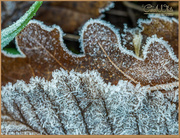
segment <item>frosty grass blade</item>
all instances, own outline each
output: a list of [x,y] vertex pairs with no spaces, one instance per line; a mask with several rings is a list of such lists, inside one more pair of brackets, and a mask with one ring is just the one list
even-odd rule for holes
[[31,19],[34,15],[35,16],[36,13],[39,8],[42,4],[44,2],[40,1],[36,1],[30,8],[18,21],[7,28],[3,29],[1,32],[1,49],[3,49],[8,43],[9,45],[9,42],[13,40],[16,35],[24,28]]

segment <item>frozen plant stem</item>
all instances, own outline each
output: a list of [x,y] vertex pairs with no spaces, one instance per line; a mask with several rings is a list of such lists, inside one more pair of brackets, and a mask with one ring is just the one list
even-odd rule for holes
[[6,28],[1,31],[1,49],[2,49],[11,42],[22,29],[26,26],[33,16],[35,16],[36,13],[39,8],[42,4],[44,2],[40,1],[36,1],[24,15],[18,20],[13,24],[10,26]]

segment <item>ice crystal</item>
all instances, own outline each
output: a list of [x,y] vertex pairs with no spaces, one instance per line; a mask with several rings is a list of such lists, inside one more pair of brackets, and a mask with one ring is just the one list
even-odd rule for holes
[[[170,24],[170,30],[172,30],[171,23],[179,24],[175,20],[167,17],[155,17],[147,21],[142,20],[138,22],[140,28],[128,29],[125,24],[124,34],[120,35],[118,30],[109,23],[98,19],[94,20],[89,20],[83,27],[80,33],[80,41],[83,54],[79,55],[73,54],[68,50],[63,42],[63,31],[57,26],[48,27],[40,22],[32,20],[24,30],[16,37],[16,43],[20,48],[26,57],[35,77],[31,78],[29,84],[19,80],[14,84],[10,83],[2,87],[2,118],[10,118],[8,125],[6,119],[2,119],[2,134],[22,134],[23,131],[29,134],[70,135],[136,135],[140,134],[155,135],[178,134],[178,79],[178,60],[177,55],[174,50],[177,44],[174,47],[172,40],[166,39],[159,34],[144,34],[143,22],[146,26],[154,22],[157,24],[161,21]],[[52,79],[50,76],[53,70]],[[168,23],[167,18],[171,20]],[[64,68],[59,70],[53,69]],[[136,44],[136,49],[133,48]],[[26,126],[23,130],[23,125]],[[28,76],[26,80],[29,80]],[[15,121],[19,124],[14,123]]]
[[86,134],[95,135],[107,135],[111,134],[118,135],[135,135],[139,134],[158,135],[164,135],[169,134],[178,135],[178,110],[177,99],[172,99],[176,94],[178,99],[178,89],[172,90],[173,92],[168,94],[164,94],[159,91],[150,92],[149,86],[141,86],[138,84],[135,86],[127,81],[120,80],[117,85],[106,84],[100,76],[98,72],[94,70],[81,73],[73,71],[68,72],[62,69],[53,72],[53,78],[51,81],[47,81],[43,78],[36,77],[31,79],[29,84],[27,84],[23,81],[18,81],[13,85],[10,83],[2,87],[2,120],[1,124],[2,134],[48,134],[55,135],[59,134],[78,135],[88,135]]

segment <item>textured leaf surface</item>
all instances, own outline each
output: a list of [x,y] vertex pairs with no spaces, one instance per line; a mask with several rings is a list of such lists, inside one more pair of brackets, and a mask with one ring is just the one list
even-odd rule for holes
[[145,134],[150,135],[162,135],[173,134],[178,135],[178,90],[173,90],[165,95],[158,91],[150,92],[149,86],[140,87],[139,84],[135,86],[129,82],[121,80],[116,87],[105,83],[97,71],[87,71],[83,73],[80,73],[72,71],[68,72],[62,69],[54,71],[52,75],[54,77],[49,81],[37,77],[35,78],[31,78],[29,85],[23,81],[19,81],[13,85],[10,83],[2,87],[2,109],[2,123],[1,121],[2,134],[48,134],[52,135],[61,134],[61,135],[68,134],[74,135],[75,134],[88,134],[95,135],[99,134],[129,135]]
[[38,132],[35,131],[37,130],[34,130],[26,125],[25,123],[17,120],[14,120],[9,114],[9,116],[5,114],[1,114],[2,125],[1,126],[1,133],[5,135],[40,135],[40,133]]
[[[31,66],[31,70],[30,74],[34,74],[36,76],[45,77],[48,81],[51,77],[51,72],[56,69],[62,68],[69,71],[73,69],[78,72],[84,72],[87,70],[97,70],[104,79],[106,83],[110,82],[113,84],[117,84],[119,80],[128,80],[135,84],[139,83],[143,86],[148,85],[159,88],[161,84],[171,87],[178,87],[178,59],[174,51],[177,51],[177,47],[172,40],[177,40],[177,33],[171,31],[174,26],[176,32],[178,29],[177,22],[173,17],[173,19],[166,17],[153,17],[146,21],[140,20],[139,23],[140,29],[137,28],[133,29],[127,29],[125,26],[124,34],[119,35],[118,30],[112,27],[112,25],[100,20],[91,20],[84,25],[80,34],[81,36],[81,46],[84,54],[80,55],[76,55],[70,52],[66,47],[62,40],[63,33],[58,26],[48,27],[37,21],[33,21],[17,36],[16,41],[22,52],[27,57],[23,60],[28,63],[23,66]],[[166,42],[164,38],[160,38],[160,33],[156,34],[148,33],[148,24],[155,24],[157,30],[162,28],[156,25],[160,22],[169,24],[169,28],[165,27],[165,33],[167,30],[172,33],[171,37],[166,37]],[[28,82],[30,76],[24,77],[14,77],[5,69],[2,78],[3,85],[8,82],[4,80],[10,77],[9,81],[14,82],[18,79],[22,79]],[[6,63],[6,59],[1,65],[7,68],[13,68]],[[135,47],[139,47],[139,57],[135,51]],[[150,30],[153,25],[149,25]],[[15,63],[17,59],[13,59]],[[172,27],[172,25],[177,24]]]
[[[1,63],[3,64],[1,70],[2,71],[1,74],[2,81],[1,85],[3,86],[4,85],[8,82],[12,82],[14,83],[18,80],[20,80],[24,78],[31,78],[32,76],[36,77],[33,74],[32,68],[30,64],[28,64],[28,62],[27,58],[14,58],[8,57],[2,54],[1,56],[2,60],[1,58]],[[27,80],[26,82],[28,82]]]
[[[142,21],[141,26],[143,26],[144,30],[143,28],[142,35],[148,36],[152,36],[153,34],[157,34],[157,36],[158,38],[163,37],[163,39],[169,43],[173,49],[176,56],[178,57],[178,25],[179,25],[177,20],[172,19],[172,20],[167,19],[169,18],[164,18],[164,20],[159,17],[160,18],[159,20],[156,16],[156,20],[152,20],[151,22],[147,23],[146,21]],[[153,16],[152,17],[153,19]]]

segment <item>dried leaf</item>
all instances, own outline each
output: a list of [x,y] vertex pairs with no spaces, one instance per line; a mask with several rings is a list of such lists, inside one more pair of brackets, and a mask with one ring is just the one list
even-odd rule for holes
[[108,9],[113,7],[115,5],[111,2],[105,1],[90,1],[88,2],[52,2],[48,5],[45,5],[41,7],[35,18],[36,19],[44,22],[45,24],[50,25],[56,24],[60,26],[63,30],[65,32],[72,33],[78,30],[79,26],[80,27],[87,21],[91,18],[98,18],[101,14],[101,12],[103,12]]
[[[84,72],[87,70],[98,70],[98,71],[104,79],[106,83],[110,82],[113,84],[117,84],[119,80],[128,80],[135,84],[139,83],[143,86],[148,85],[152,86],[152,90],[173,87],[178,87],[178,58],[174,53],[172,47],[177,50],[177,47],[168,44],[173,44],[172,39],[166,39],[166,41],[162,38],[158,38],[156,34],[149,37],[146,35],[142,35],[143,39],[141,45],[141,58],[136,56],[133,51],[129,50],[133,45],[133,37],[137,28],[133,30],[125,28],[125,34],[122,34],[122,45],[121,43],[120,36],[117,30],[112,27],[112,25],[100,20],[91,20],[84,25],[81,34],[81,46],[84,54],[78,55],[71,53],[66,47],[62,40],[63,32],[58,26],[48,27],[37,21],[33,21],[16,37],[17,44],[26,56],[26,61],[31,67],[32,71],[30,74],[43,77],[48,80],[51,78],[51,72],[57,69],[62,68],[69,71],[73,69],[79,72]],[[155,17],[146,23],[163,21],[160,22],[166,22],[171,26],[171,22],[178,24],[172,21],[176,20],[166,17]],[[2,76],[2,81],[5,85],[4,77],[16,80],[10,73],[4,70],[4,76]],[[2,62],[2,66],[6,66],[6,68],[12,68],[11,66]],[[29,76],[20,79],[27,81],[29,80]],[[138,32],[145,34],[143,30],[139,29]],[[174,40],[177,37],[176,34]],[[143,25],[145,25],[144,21]]]
[[114,7],[114,4],[112,2],[108,1],[79,1],[73,2],[75,1],[69,2],[63,1],[59,2],[55,1],[50,3],[52,4],[50,5],[54,6],[67,8],[75,11],[83,13],[92,15],[94,17],[98,17],[100,14],[101,13],[109,9],[110,8]]
[[[62,27],[65,32],[70,33],[74,33],[72,32],[77,31],[79,27],[92,17],[92,15],[78,12],[76,11],[71,10],[71,9],[55,7],[43,6],[37,14],[38,15],[34,18],[36,19],[44,22],[45,24],[50,25],[56,24]],[[44,16],[45,15],[47,16]]]
[[148,36],[148,37],[153,35],[156,34],[158,38],[163,37],[163,39],[169,43],[173,49],[176,56],[178,57],[178,25],[179,25],[177,20],[173,18],[170,21],[169,18],[162,17],[165,19],[161,19],[161,17],[155,17],[151,16],[153,17],[151,18],[155,20],[151,20],[148,24],[147,22],[149,21],[145,21],[141,20],[139,21],[142,27],[144,28],[142,32],[142,35]]
[[[28,64],[28,59],[26,58],[14,58],[8,57],[2,54],[1,57],[2,68],[1,69],[1,76],[2,80],[1,85],[4,86],[7,82],[11,82],[14,83],[18,80],[20,80],[24,78],[30,78],[33,76],[36,77],[33,74],[32,69],[30,64]],[[27,79],[26,82],[30,81]]]
[[104,83],[104,82],[97,71],[87,71],[83,73],[80,73],[73,71],[68,72],[62,69],[63,70],[57,70],[52,73],[53,79],[50,81],[36,77],[37,78],[31,78],[29,85],[22,81],[18,81],[13,85],[10,83],[2,87],[2,106],[1,110],[3,115],[1,124],[2,134],[6,134],[10,135],[15,134],[24,134],[24,132],[31,134],[42,134],[55,135],[59,134],[62,135],[66,134],[71,135],[88,135],[86,134],[95,135],[138,135],[136,134],[145,135],[178,135],[178,104],[172,103],[168,100],[173,96],[175,101],[178,102],[178,88],[176,91],[172,91],[166,96],[159,91],[151,93],[148,86],[140,87],[140,85],[134,85],[126,81],[121,80],[116,86]]

